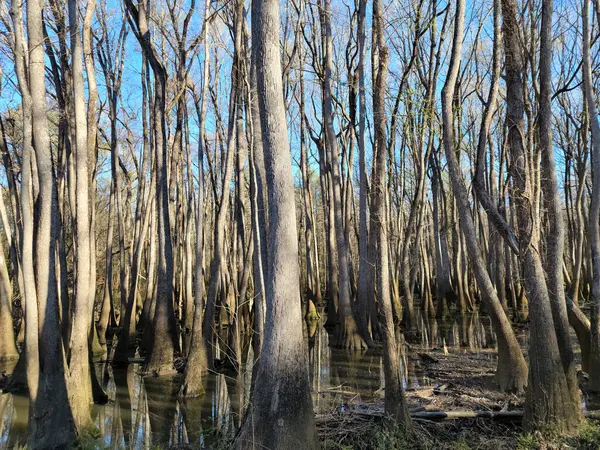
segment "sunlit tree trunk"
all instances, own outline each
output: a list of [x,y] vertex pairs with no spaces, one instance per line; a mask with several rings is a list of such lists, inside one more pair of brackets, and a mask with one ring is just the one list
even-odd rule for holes
[[600,391],[600,126],[598,119],[593,87],[590,48],[590,0],[584,0],[582,13],[583,23],[583,86],[589,120],[591,135],[592,171],[593,177],[592,184],[591,203],[589,217],[589,229],[588,233],[591,249],[591,259],[593,276],[591,289],[592,297],[590,363],[589,371],[590,377],[590,388],[595,391]]
[[376,268],[379,303],[385,318],[381,328],[384,342],[385,412],[403,425],[407,429],[411,429],[411,422],[404,396],[400,366],[399,355],[392,309],[389,267],[388,232],[386,207],[387,173],[386,167],[387,157],[386,144],[387,146],[385,102],[386,81],[388,66],[388,49],[385,41],[384,14],[382,0],[375,0],[373,4],[373,51],[376,52],[378,62],[373,91],[373,111],[376,151],[377,158],[374,162],[375,167],[372,188],[374,192],[372,207],[375,218],[376,229],[371,230],[372,238],[378,241]]
[[148,19],[146,15],[146,5],[142,4],[140,8],[136,7],[131,0],[125,0],[128,12],[135,27],[134,32],[139,43],[152,68],[155,86],[154,93],[155,97],[154,101],[153,128],[156,151],[155,178],[156,188],[155,194],[156,200],[158,241],[157,272],[155,310],[152,323],[153,327],[149,352],[145,364],[144,371],[157,374],[173,371],[174,353],[178,347],[173,302],[173,256],[168,201],[169,196],[168,187],[167,160],[166,106],[166,86],[167,76],[165,68],[159,60],[150,35]]
[[279,46],[279,5],[277,0],[266,0],[258,3],[253,10],[253,24],[258,25],[252,27],[253,45],[258,46],[256,63],[258,96],[266,174],[269,213],[268,244],[268,258],[266,270],[266,321],[264,342],[257,377],[261,381],[253,385],[252,398],[236,441],[236,447],[250,449],[258,447],[317,449],[318,445],[310,391],[306,342],[303,337],[301,311],[299,295],[299,271],[294,189],[283,98]]
[[205,303],[205,283],[203,266],[204,250],[204,237],[205,181],[204,173],[205,133],[206,108],[210,66],[210,50],[208,38],[210,23],[209,15],[211,3],[207,0],[205,4],[204,27],[204,62],[202,88],[202,95],[200,99],[195,98],[199,126],[198,151],[199,184],[197,189],[195,239],[195,256],[196,264],[194,274],[194,311],[192,332],[183,383],[180,392],[180,396],[193,396],[200,395],[204,390],[204,375],[208,369],[206,346],[203,330],[203,322]]
[[[443,143],[460,219],[460,227],[465,237],[470,259],[478,285],[482,292],[487,309],[498,337],[498,362],[496,376],[496,381],[504,391],[523,391],[527,383],[527,366],[520,348],[507,316],[503,309],[488,273],[481,255],[475,228],[470,212],[466,188],[455,153],[453,98],[461,58],[464,24],[465,0],[457,0],[457,9],[450,67],[442,93]],[[498,18],[499,11],[496,3],[495,12]]]
[[[507,89],[507,110],[508,144],[512,162],[511,174],[513,183],[512,196],[515,202],[519,236],[520,254],[524,275],[524,283],[530,308],[530,368],[524,424],[529,429],[551,427],[558,432],[568,432],[578,425],[580,416],[580,405],[574,404],[567,376],[563,368],[550,297],[539,250],[541,229],[534,188],[537,181],[534,177],[532,167],[536,164],[535,157],[526,151],[530,146],[525,143],[524,115],[526,108],[523,81],[524,70],[522,45],[518,33],[518,12],[515,0],[502,0],[503,23],[502,27],[505,52],[505,66]],[[550,116],[543,117],[549,110],[543,111],[544,107],[549,108],[550,90],[540,93],[540,119],[550,126]],[[542,28],[551,26],[551,5],[543,1]],[[541,61],[543,66],[549,67],[551,61]],[[551,54],[542,52],[544,58],[549,58]],[[542,99],[542,94],[547,95],[548,99]],[[541,140],[548,137],[540,135]],[[550,33],[545,37],[550,40]],[[549,273],[549,280],[554,275]],[[541,72],[540,77],[546,75]]]
[[[68,1],[71,46],[73,103],[75,115],[75,144],[74,151],[76,170],[76,276],[75,293],[72,305],[72,314],[70,319],[72,323],[69,350],[69,394],[72,413],[79,432],[92,427],[90,408],[92,401],[89,342],[93,309],[93,297],[90,293],[91,250],[90,237],[88,151],[88,130],[86,104],[84,93],[84,86],[82,56],[82,36],[77,2],[73,0]],[[93,1],[88,7],[94,7]]]
[[325,27],[325,73],[323,89],[323,114],[328,154],[330,158],[331,178],[333,201],[333,212],[338,260],[339,282],[339,303],[338,320],[336,332],[336,345],[343,348],[356,349],[366,348],[366,344],[360,334],[354,317],[352,296],[350,286],[350,279],[348,259],[348,245],[344,231],[342,212],[341,183],[337,141],[333,123],[334,118],[332,94],[333,50],[333,41],[331,27],[331,19],[330,0],[325,0],[323,7],[323,20]]
[[[60,315],[56,275],[56,239],[59,222],[57,205],[56,186],[54,182],[47,115],[45,73],[45,62],[43,44],[42,19],[43,2],[36,0],[28,0],[27,5],[27,30],[29,53],[29,91],[31,100],[32,122],[32,138],[39,180],[38,207],[34,218],[30,218],[36,224],[35,255],[35,273],[38,309],[37,332],[33,330],[26,334],[32,339],[39,339],[39,361],[35,358],[35,354],[28,355],[28,379],[34,379],[34,372],[39,373],[39,388],[30,407],[28,445],[32,448],[46,448],[50,446],[69,446],[74,438],[74,421],[69,405],[65,369],[65,356],[59,320]],[[22,196],[29,202],[29,194],[26,190]],[[32,300],[29,305],[35,311]]]

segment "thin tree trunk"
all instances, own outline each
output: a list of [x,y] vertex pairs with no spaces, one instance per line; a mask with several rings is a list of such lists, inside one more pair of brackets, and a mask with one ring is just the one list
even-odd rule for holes
[[372,206],[375,217],[376,230],[371,230],[372,238],[378,240],[377,259],[377,278],[378,294],[381,307],[385,319],[381,327],[384,344],[385,411],[389,415],[404,426],[409,431],[411,427],[411,423],[407,405],[405,401],[402,383],[402,374],[400,370],[399,353],[395,330],[390,292],[389,258],[388,241],[388,229],[386,217],[386,203],[385,199],[387,187],[386,166],[387,155],[386,146],[387,142],[386,129],[385,96],[388,61],[388,49],[385,42],[384,29],[383,6],[381,0],[375,0],[373,4],[373,51],[377,53],[378,62],[376,76],[374,81],[373,106],[373,119],[375,126],[375,143],[377,147],[375,166],[372,188],[374,192]]
[[327,146],[327,150],[330,156],[331,178],[333,201],[333,211],[338,259],[339,281],[339,303],[338,320],[336,332],[336,346],[351,349],[358,349],[368,347],[360,334],[354,316],[350,285],[348,257],[348,245],[344,231],[342,212],[341,185],[340,169],[338,159],[338,152],[337,139],[333,124],[332,76],[333,66],[333,44],[331,26],[331,15],[330,6],[331,0],[324,0],[323,11],[323,21],[325,25],[325,74],[323,88],[323,113]]
[[208,38],[210,23],[209,15],[210,9],[210,1],[206,0],[205,4],[204,27],[204,62],[201,100],[196,98],[195,102],[199,125],[198,148],[198,159],[199,181],[196,206],[195,255],[196,264],[194,276],[195,298],[192,334],[190,340],[190,346],[182,386],[180,390],[180,396],[196,396],[202,394],[204,390],[204,375],[208,369],[206,346],[203,330],[203,323],[205,303],[204,295],[205,291],[205,283],[203,266],[202,262],[204,257],[204,217],[205,189],[204,164],[205,142],[205,128],[207,97],[210,68],[210,50]]
[[90,361],[89,353],[90,321],[93,311],[93,299],[89,291],[91,259],[90,246],[89,188],[88,157],[88,129],[84,88],[82,57],[82,36],[78,18],[79,14],[77,2],[73,0],[68,1],[71,47],[73,95],[75,145],[74,149],[76,184],[76,233],[75,237],[76,249],[76,274],[75,295],[72,303],[71,328],[69,351],[69,389],[70,405],[77,429],[79,433],[92,427],[90,408],[92,401]]
[[590,48],[590,0],[584,0],[582,13],[583,23],[583,86],[589,120],[591,135],[592,165],[592,187],[588,237],[590,243],[592,258],[591,257],[593,279],[591,288],[592,296],[591,331],[589,370],[590,378],[590,388],[595,391],[600,391],[600,125],[598,120],[593,87]]
[[[496,381],[502,390],[522,392],[527,384],[527,365],[509,321],[501,305],[480,253],[478,241],[470,211],[466,188],[455,153],[453,98],[461,58],[464,23],[465,0],[456,0],[457,8],[450,66],[442,94],[443,143],[460,219],[461,230],[465,237],[470,259],[479,288],[482,292],[484,302],[494,328],[498,336],[498,361],[496,375]],[[498,0],[496,0],[495,7],[496,19],[499,15]]]

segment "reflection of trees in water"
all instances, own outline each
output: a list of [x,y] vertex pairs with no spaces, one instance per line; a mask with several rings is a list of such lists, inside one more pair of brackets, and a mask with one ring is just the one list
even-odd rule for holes
[[0,448],[18,448],[27,443],[27,425],[29,409],[28,398],[22,395],[5,393],[0,395]]
[[[219,442],[223,435],[232,435],[239,425],[246,404],[252,366],[248,365],[239,375],[229,376],[211,373],[205,377],[205,395],[178,401],[177,396],[181,377],[160,378],[150,377],[143,378],[138,374],[139,366],[133,363],[126,368],[114,368],[106,364],[99,364],[98,370],[102,375],[103,387],[109,395],[109,404],[96,407],[95,418],[103,445],[110,449],[163,447],[183,443],[210,448]],[[26,442],[27,434],[28,401],[26,397],[3,394],[0,398],[0,447],[15,447]],[[245,359],[252,360],[247,353]]]
[[[226,374],[209,373],[205,378],[205,392],[201,397],[178,400],[177,395],[181,381],[180,376],[168,378],[141,377],[138,373],[139,365],[132,364],[125,368],[117,368],[106,362],[95,364],[99,380],[111,401],[107,405],[95,407],[94,418],[104,443],[109,448],[148,448],[154,445],[162,447],[182,443],[198,447],[212,447],[222,440],[223,435],[233,435],[239,425],[249,398],[253,358],[246,332],[240,335],[241,352],[240,373],[230,371]],[[374,348],[366,352],[350,352],[329,347],[330,337],[321,320],[305,323],[305,335],[309,345],[309,367],[314,409],[318,413],[328,411],[352,401],[371,400],[384,387],[381,351]],[[479,314],[463,314],[447,320],[440,320],[417,312],[417,343],[425,350],[442,347],[444,343],[474,351],[493,345],[495,341],[487,316]],[[0,445],[14,446],[25,441],[27,428],[27,399],[7,394],[0,396]],[[429,384],[417,358],[403,350],[405,346],[401,333],[397,333],[399,356],[406,388]],[[218,345],[223,346],[228,334],[224,328]],[[226,353],[222,347],[217,355],[224,357]]]
[[240,423],[244,409],[246,405],[249,386],[246,374],[247,370],[237,375],[229,376],[222,374],[209,373],[205,378],[205,393],[200,397],[183,399],[177,402],[178,412],[175,425],[172,431],[171,444],[181,443],[190,444],[195,448],[199,446],[210,448],[220,440],[223,435],[233,435]]
[[310,381],[312,392],[316,393],[313,397],[313,405],[315,412],[321,411],[323,407],[323,396],[318,393],[322,391],[322,386],[329,386],[330,375],[329,366],[329,335],[321,320],[317,321],[311,321],[307,322],[307,330],[309,346],[309,367]]
[[414,357],[405,357],[405,362],[406,366],[405,377],[406,382],[404,388],[415,388],[421,386],[426,386],[430,385],[430,380],[429,380],[418,359]]
[[123,440],[126,447],[130,447],[131,437],[133,433],[133,424],[132,419],[133,415],[132,406],[132,400],[134,397],[134,380],[135,374],[133,364],[125,368],[118,367],[113,368],[113,377],[115,385],[115,407],[118,412],[118,416],[120,420],[120,424],[119,428],[122,430]]
[[445,344],[449,347],[456,347],[467,348],[472,351],[476,351],[494,346],[496,342],[496,337],[493,331],[488,317],[476,313],[469,313],[459,314],[453,317],[442,320],[421,313],[417,321],[418,327],[418,333],[420,337],[419,343],[424,350],[430,350],[436,348],[441,348]]
[[10,398],[10,394],[0,394],[0,447],[3,446],[4,440],[4,433],[5,421],[3,420],[5,413],[5,411],[9,402]]
[[[331,348],[331,388],[338,388],[343,392],[351,392],[361,396],[372,396],[374,392],[380,388],[380,383],[382,378],[381,371],[381,356],[379,352],[368,351],[366,352],[352,352]],[[337,394],[330,399],[335,405],[344,403],[350,397],[346,394]]]
[[212,443],[209,436],[208,440],[206,434],[210,433],[214,428],[213,411],[213,393],[215,392],[216,382],[218,375],[210,374],[203,378],[205,394],[200,397],[194,398],[186,398],[180,401],[179,406],[187,432],[187,442],[195,448]]
[[153,443],[159,445],[165,445],[169,443],[171,434],[171,429],[177,411],[177,407],[175,399],[179,388],[179,383],[175,383],[172,377],[146,377],[143,381],[145,387],[146,393],[148,412]]
[[143,446],[144,433],[150,432],[146,424],[146,400],[141,377],[137,372],[139,367],[133,364],[126,367],[113,367],[109,364],[102,364],[98,371],[103,374],[101,378],[105,390],[109,396],[109,403],[103,406],[97,405],[94,417],[104,443],[111,448],[134,448]]
[[232,376],[226,376],[224,377],[227,389],[227,393],[230,401],[230,417],[233,425],[236,429],[240,427],[244,405],[245,407],[244,396],[244,388],[242,375],[238,373]]

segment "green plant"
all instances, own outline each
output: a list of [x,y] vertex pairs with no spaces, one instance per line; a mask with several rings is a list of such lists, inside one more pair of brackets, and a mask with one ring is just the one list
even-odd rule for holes
[[575,447],[579,449],[586,450],[596,449],[600,448],[600,426],[595,422],[588,420],[584,420],[580,427],[578,436],[574,440],[577,441],[572,443]]
[[452,447],[453,450],[470,450],[471,448],[467,441],[464,437],[461,437],[455,441]]
[[537,438],[533,434],[527,433],[528,434],[523,434],[519,436],[517,443],[517,450],[536,450],[540,448],[540,444]]

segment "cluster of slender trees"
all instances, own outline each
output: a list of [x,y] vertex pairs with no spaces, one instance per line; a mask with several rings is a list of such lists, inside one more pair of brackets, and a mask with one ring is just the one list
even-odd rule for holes
[[[126,366],[138,350],[144,358],[143,373],[159,376],[184,371],[180,397],[202,395],[206,370],[238,370],[250,347],[255,361],[251,396],[236,442],[237,447],[317,448],[302,318],[315,321],[324,310],[336,346],[353,351],[383,344],[386,412],[410,430],[410,419],[402,392],[400,323],[408,337],[415,327],[416,309],[440,317],[482,309],[491,319],[498,345],[497,385],[506,392],[526,392],[525,427],[571,433],[583,417],[573,348],[580,346],[582,369],[590,374],[590,388],[600,390],[600,130],[596,105],[600,0],[567,0],[554,8],[552,0],[425,1],[231,0],[110,1],[106,0],[12,0],[0,2],[1,89],[0,148],[5,175],[0,203],[0,360],[19,360],[5,389],[28,389],[30,447],[68,446],[93,428],[91,404],[107,399],[95,376],[93,357],[113,345],[113,365]],[[529,358],[518,343],[512,324],[529,321]],[[592,306],[588,314],[579,306],[582,301]]]

